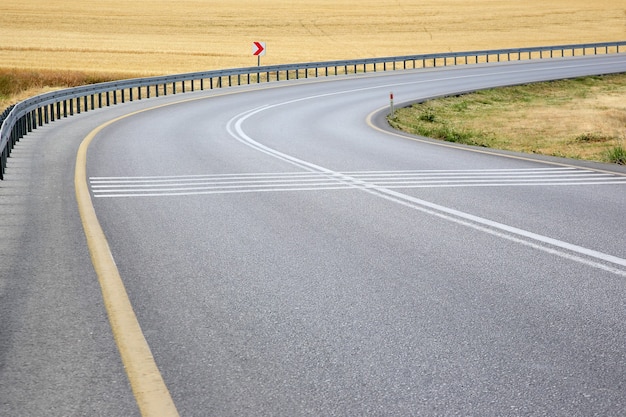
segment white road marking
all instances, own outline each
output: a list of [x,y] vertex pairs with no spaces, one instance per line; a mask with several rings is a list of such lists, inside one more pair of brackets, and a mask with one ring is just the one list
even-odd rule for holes
[[254,149],[290,163],[311,172],[318,172],[371,194],[416,210],[435,216],[521,244],[621,276],[626,277],[626,270],[618,267],[626,267],[626,259],[621,258],[521,229],[413,197],[388,188],[372,185],[352,176],[331,170],[321,166],[305,161],[260,144],[246,134],[242,128],[243,122],[249,117],[267,109],[281,105],[277,104],[271,106],[266,106],[243,113],[232,118],[226,128],[233,138]]
[[344,180],[349,177],[359,181],[359,187],[377,188],[382,187],[393,189],[454,187],[482,187],[603,185],[626,184],[626,177],[573,168],[542,168],[544,169],[464,170],[445,171],[439,170],[399,171],[365,171],[339,172],[339,177],[320,172],[300,172],[229,174],[182,176],[148,177],[90,177],[91,190],[95,197],[118,197],[161,196],[250,192],[322,190],[330,190],[354,188],[351,180],[349,185]]
[[[375,89],[386,89],[398,85],[418,84],[429,81],[406,82],[346,91],[340,91],[295,99],[290,101],[264,106],[244,112],[232,118],[227,125],[227,131],[233,138],[251,148],[297,167],[308,173],[315,173],[327,180],[314,187],[310,183],[305,185],[301,183],[293,188],[284,187],[260,187],[256,189],[241,184],[227,190],[217,188],[214,184],[211,189],[155,192],[155,188],[148,192],[131,192],[127,189],[111,187],[107,192],[101,192],[92,185],[92,191],[96,197],[119,197],[188,195],[242,192],[251,192],[285,190],[357,189],[416,210],[505,239],[621,276],[626,277],[626,259],[621,258],[490,220],[412,197],[394,190],[400,188],[446,186],[527,186],[606,185],[610,184],[619,185],[626,183],[623,176],[611,175],[579,169],[574,170],[584,176],[533,179],[540,181],[529,181],[529,179],[511,178],[507,181],[500,179],[489,181],[468,181],[465,177],[465,182],[453,181],[443,182],[443,176],[437,177],[439,182],[420,182],[415,178],[409,183],[385,185],[354,172],[337,172],[278,151],[255,141],[244,132],[242,125],[246,119],[263,111],[292,103],[351,92]],[[456,79],[474,77],[473,76],[449,77],[445,79]],[[373,173],[374,177],[380,180],[382,173]],[[544,171],[557,172],[560,168],[548,169]],[[92,177],[92,181],[98,181],[102,178]],[[521,70],[517,72],[531,72],[535,70]],[[145,189],[140,186],[132,189]],[[485,169],[483,173],[491,172]]]

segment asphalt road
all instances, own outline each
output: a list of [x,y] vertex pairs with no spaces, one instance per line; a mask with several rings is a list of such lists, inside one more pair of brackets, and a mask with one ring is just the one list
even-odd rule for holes
[[305,80],[167,97],[91,112],[45,126],[22,140],[10,159],[6,181],[0,183],[1,242],[0,283],[0,415],[138,415],[137,409],[113,341],[77,213],[73,185],[75,150],[92,128],[119,115],[159,105],[103,128],[89,148],[87,171],[95,208],[147,341],[181,416],[302,415],[618,416],[626,414],[626,226],[626,171],[621,167],[476,149],[395,134],[384,127],[391,91],[398,106],[416,99],[493,86],[588,74],[626,71],[626,56],[596,58],[567,59],[361,75],[327,80]]

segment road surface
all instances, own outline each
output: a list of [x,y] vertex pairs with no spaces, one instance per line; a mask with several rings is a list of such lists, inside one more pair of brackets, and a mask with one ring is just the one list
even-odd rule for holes
[[477,149],[397,134],[384,126],[391,91],[398,105],[422,98],[494,86],[595,73],[626,72],[626,56],[561,59],[374,74],[288,82],[166,97],[83,114],[42,127],[22,140],[11,157],[6,181],[0,183],[0,210],[4,215],[1,271],[0,415],[139,415],[115,345],[89,255],[74,195],[74,164],[79,143],[96,127],[113,118],[138,111],[103,128],[94,138],[87,155],[87,179],[96,212],[146,340],[179,413],[184,416],[309,415],[617,416],[626,413],[626,240],[625,235],[626,171],[614,166]]

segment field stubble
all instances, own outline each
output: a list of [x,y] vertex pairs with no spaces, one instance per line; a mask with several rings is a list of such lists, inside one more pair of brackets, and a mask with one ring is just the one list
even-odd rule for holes
[[139,75],[155,75],[257,65],[250,48],[253,41],[266,41],[268,54],[262,58],[263,65],[439,52],[620,40],[626,35],[626,8],[621,0],[599,0],[595,2],[572,0],[514,2],[498,0],[404,0],[400,1],[374,0],[315,0],[304,2],[277,0],[256,1],[242,0],[237,2],[213,0],[83,1],[49,0],[45,2],[25,2],[17,0],[4,0],[0,8],[0,67],[73,71],[128,73]]
[[621,0],[557,0],[553,1],[461,0],[313,0],[305,2],[278,0],[232,2],[224,0],[144,0],[140,1],[108,0],[25,2],[18,0],[3,0],[0,8],[0,109],[26,97],[52,89],[114,79],[252,66],[258,64],[252,54],[252,41],[266,41],[268,54],[261,58],[261,65],[471,50],[624,40],[626,33],[626,8]]

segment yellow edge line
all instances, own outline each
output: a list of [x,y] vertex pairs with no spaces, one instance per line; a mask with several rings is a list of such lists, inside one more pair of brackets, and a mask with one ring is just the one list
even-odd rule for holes
[[178,412],[160,373],[134,312],[105,236],[96,215],[87,184],[86,169],[87,148],[98,133],[106,127],[124,118],[140,112],[136,112],[112,120],[99,126],[86,136],[78,149],[74,180],[76,196],[81,219],[93,265],[99,280],[105,307],[108,315],[114,337],[134,395],[142,416],[147,417],[155,416],[178,417]]
[[[178,417],[179,414],[157,366],[137,319],[103,231],[97,218],[87,183],[86,164],[88,147],[96,136],[105,128],[121,120],[143,112],[181,103],[215,97],[219,95],[235,94],[238,92],[231,92],[211,96],[178,101],[132,112],[111,120],[92,130],[82,141],[77,153],[74,180],[77,203],[93,265],[98,278],[113,334],[133,392],[142,416]],[[366,119],[369,126],[381,132],[411,140],[475,152],[498,155],[518,159],[530,160],[555,165],[569,166],[569,165],[501,154],[484,150],[478,150],[441,143],[434,143],[398,133],[389,132],[379,128],[372,123],[372,116],[385,108],[381,108],[369,114]]]
[[394,132],[385,130],[375,125],[372,120],[375,115],[389,107],[384,106],[368,114],[366,118],[366,124],[373,129],[386,134],[399,137],[405,139],[437,146],[445,147],[462,150],[470,152],[479,153],[514,159],[565,167],[583,169],[602,173],[606,173],[621,176],[626,176],[626,174],[614,171],[590,167],[583,167],[579,165],[570,164],[562,162],[548,161],[534,158],[507,154],[496,151],[498,150],[480,149],[475,149],[468,146],[464,146],[456,145],[445,142],[439,142],[434,139],[427,140],[399,131]]
[[[97,218],[89,190],[86,171],[86,164],[88,147],[96,136],[105,128],[123,119],[145,112],[177,104],[242,93],[248,90],[240,90],[181,100],[151,107],[126,114],[111,120],[95,128],[82,141],[77,152],[74,181],[77,203],[92,262],[100,284],[105,308],[107,312],[114,337],[136,401],[143,417],[180,417],[178,412],[162,377],[137,319],[103,231]],[[289,84],[268,86],[262,89],[285,87]]]

